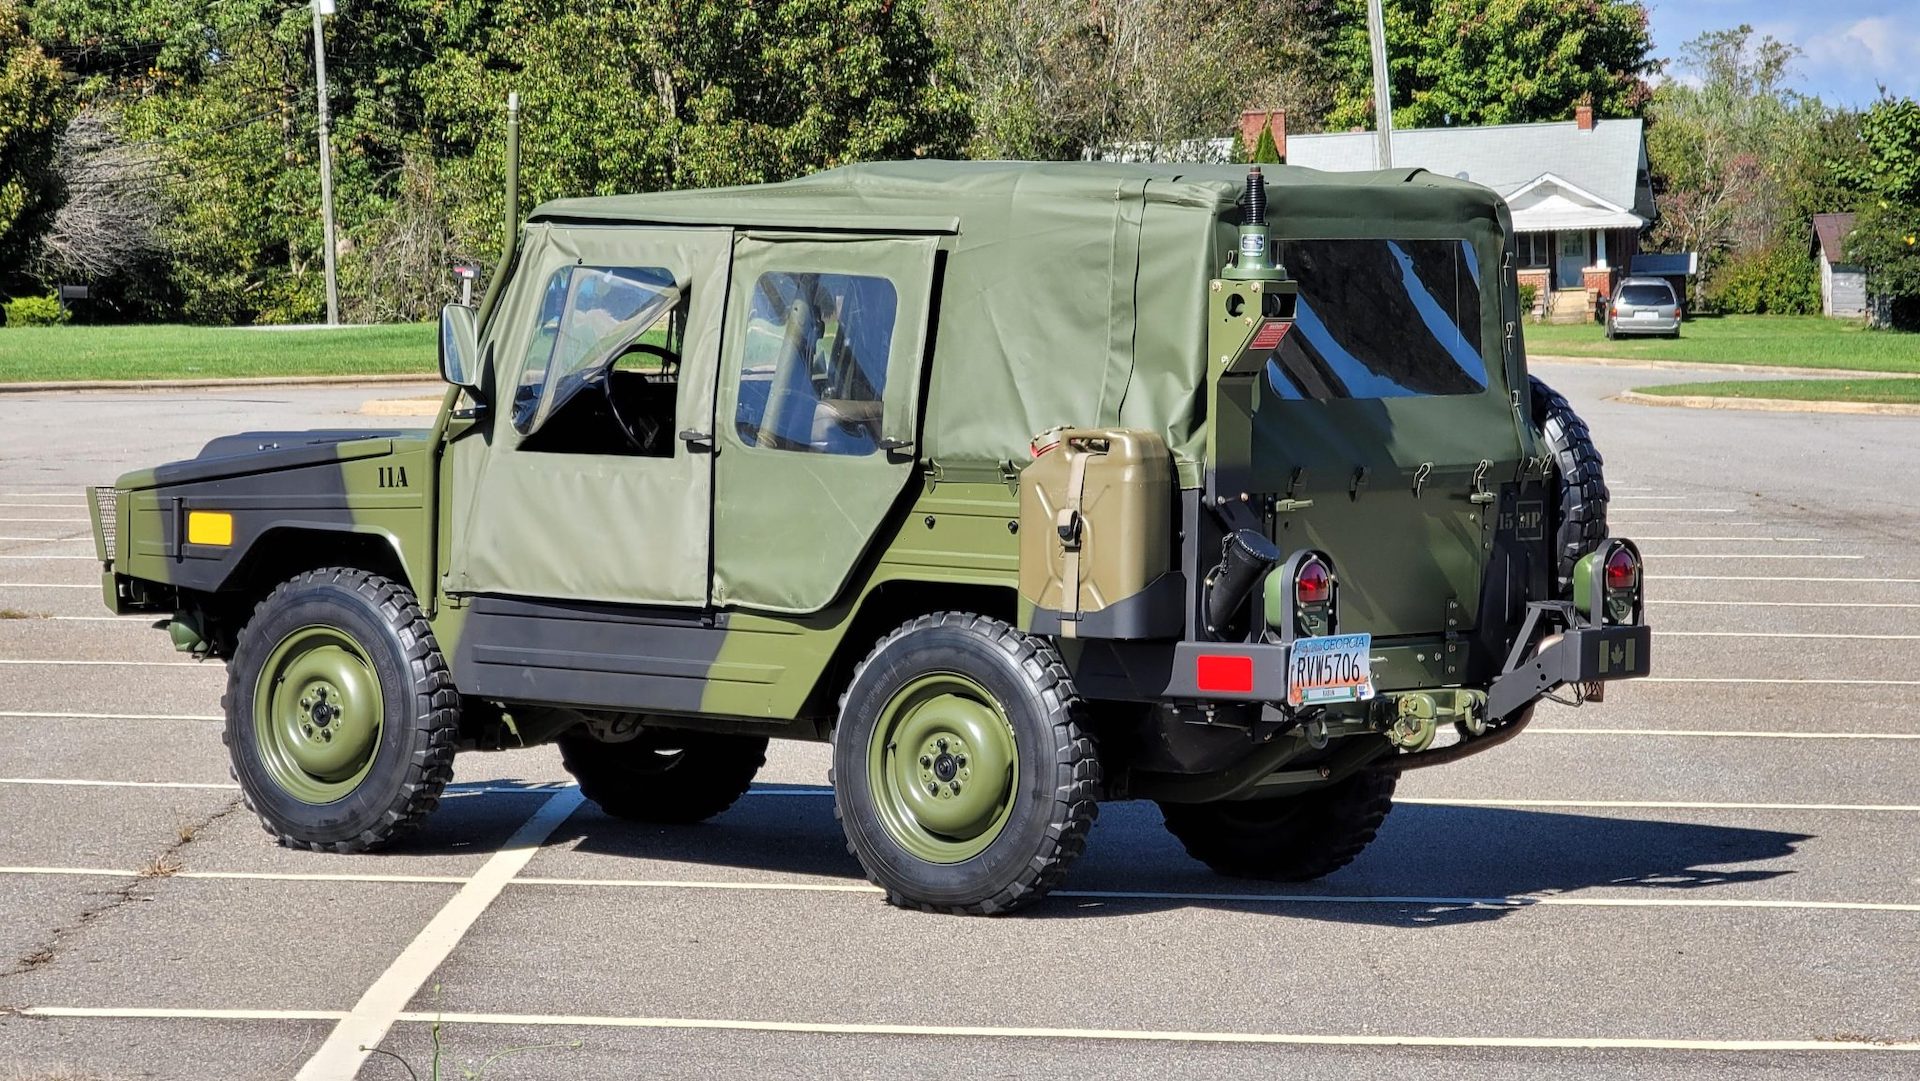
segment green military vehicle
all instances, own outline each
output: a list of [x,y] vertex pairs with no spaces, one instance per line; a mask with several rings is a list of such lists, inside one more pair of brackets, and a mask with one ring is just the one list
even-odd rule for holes
[[1598,699],[1604,681],[1648,672],[1638,551],[1606,533],[1601,460],[1566,402],[1528,377],[1520,333],[1508,209],[1487,189],[1414,170],[1353,174],[1199,165],[920,162],[850,166],[781,185],[555,201],[509,231],[508,253],[481,309],[448,308],[441,332],[447,402],[430,430],[247,433],[91,491],[107,603],[115,612],[165,612],[177,647],[228,662],[225,740],[247,801],[282,844],[346,853],[387,844],[423,820],[451,778],[455,752],[555,742],[586,796],[618,818],[686,823],[714,816],[748,791],[771,737],[831,742],[835,807],[852,852],[895,904],[974,914],[1014,910],[1059,885],[1104,800],[1154,799],[1189,852],[1226,874],[1304,881],[1343,867],[1375,836],[1401,771],[1454,760],[1509,739],[1547,693]]

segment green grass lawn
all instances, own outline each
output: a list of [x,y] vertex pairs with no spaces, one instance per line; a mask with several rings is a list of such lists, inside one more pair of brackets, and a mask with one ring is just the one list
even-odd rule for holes
[[1829,379],[1734,381],[1686,383],[1635,388],[1638,393],[1665,396],[1707,396],[1815,401],[1822,400],[1906,404],[1920,404],[1920,379],[1906,378],[1860,379]]
[[1920,334],[1866,329],[1857,322],[1819,317],[1773,316],[1703,317],[1684,323],[1681,338],[1628,337],[1608,342],[1599,324],[1569,325],[1526,324],[1523,331],[1529,354],[1612,357],[1634,359],[1833,368],[1920,374]]
[[436,327],[427,324],[321,330],[282,331],[174,326],[77,326],[46,328],[0,327],[0,382],[95,380],[131,380],[330,375],[418,374],[425,378],[437,377]]

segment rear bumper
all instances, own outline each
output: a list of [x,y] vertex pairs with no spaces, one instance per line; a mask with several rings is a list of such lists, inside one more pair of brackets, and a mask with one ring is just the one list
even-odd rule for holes
[[1666,334],[1676,332],[1680,327],[1680,320],[1676,318],[1654,319],[1629,319],[1614,319],[1611,324],[1616,335],[1646,334]]
[[1496,677],[1489,689],[1488,714],[1495,719],[1509,718],[1558,686],[1642,677],[1650,673],[1651,628],[1645,625],[1589,625],[1573,627],[1544,639],[1533,655]]

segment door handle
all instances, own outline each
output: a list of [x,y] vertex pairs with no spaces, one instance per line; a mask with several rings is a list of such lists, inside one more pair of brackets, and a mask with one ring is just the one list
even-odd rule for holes
[[705,450],[711,450],[713,446],[713,434],[693,429],[688,429],[680,431],[678,438],[691,448]]

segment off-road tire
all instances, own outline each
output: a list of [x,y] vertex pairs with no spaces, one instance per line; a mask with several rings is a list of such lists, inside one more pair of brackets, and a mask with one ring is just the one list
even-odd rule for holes
[[632,741],[601,743],[582,731],[568,732],[557,739],[564,767],[577,779],[583,795],[608,815],[625,820],[670,824],[693,824],[713,817],[729,809],[748,789],[765,760],[768,738],[646,727]]
[[1607,514],[1610,495],[1604,480],[1602,457],[1593,442],[1588,428],[1564,397],[1536,377],[1530,377],[1532,415],[1549,449],[1553,463],[1554,489],[1552,516],[1557,585],[1563,592],[1570,587],[1574,566],[1580,558],[1593,550],[1608,535]]
[[[969,613],[943,612],[917,618],[886,635],[857,667],[842,701],[833,740],[834,811],[846,834],[849,849],[894,906],[954,914],[987,915],[1006,913],[1034,903],[1063,881],[1071,864],[1080,856],[1097,813],[1102,774],[1096,747],[1081,725],[1082,704],[1059,653],[1049,641],[1022,633],[999,620]],[[1005,822],[978,853],[959,862],[934,862],[915,855],[896,840],[880,817],[867,758],[876,730],[898,694],[915,681],[954,672],[989,692],[1011,731],[1016,757]]]
[[1332,785],[1295,796],[1261,800],[1225,801],[1197,804],[1161,803],[1167,828],[1192,856],[1222,875],[1271,881],[1304,882],[1323,877],[1351,863],[1373,839],[1392,808],[1391,799],[1399,775],[1394,772],[1363,769]]
[[[265,830],[285,846],[323,852],[354,853],[385,847],[418,827],[435,808],[451,776],[460,719],[460,699],[444,659],[411,589],[381,575],[353,568],[335,567],[305,572],[281,584],[259,603],[237,638],[222,702],[231,775],[239,783],[246,806],[258,816]],[[380,683],[382,727],[366,774],[349,793],[329,803],[303,803],[278,786],[262,765],[253,704],[262,667],[288,634],[318,624],[346,633],[363,649]]]

